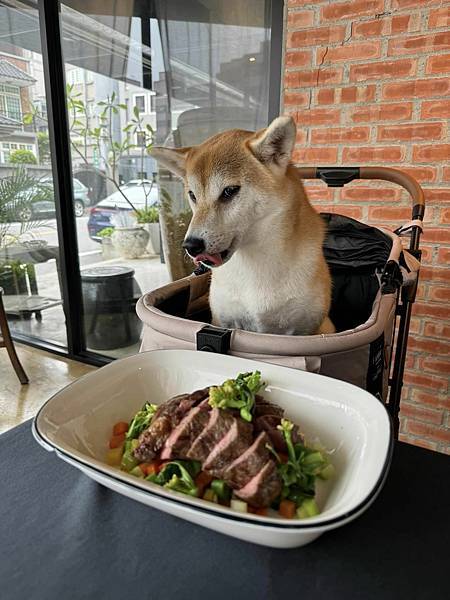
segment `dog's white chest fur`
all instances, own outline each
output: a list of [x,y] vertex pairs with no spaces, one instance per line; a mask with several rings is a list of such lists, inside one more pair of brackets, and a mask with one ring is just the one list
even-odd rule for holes
[[300,259],[294,264],[287,265],[280,260],[272,260],[266,255],[253,256],[248,253],[237,252],[228,263],[214,270],[210,290],[210,304],[213,316],[213,323],[218,326],[240,329],[262,333],[307,335],[315,332],[323,321],[325,308],[314,282],[314,271],[310,272],[311,266],[311,256],[304,265]]

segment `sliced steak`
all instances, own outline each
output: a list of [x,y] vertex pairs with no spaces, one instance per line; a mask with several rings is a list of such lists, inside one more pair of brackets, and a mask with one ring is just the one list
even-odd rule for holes
[[[265,431],[267,434],[274,448],[280,452],[287,453],[287,446],[282,432],[277,429],[282,417],[271,414],[268,414],[257,417],[255,420],[255,431],[258,432]],[[293,443],[303,443],[303,438],[300,433],[298,428],[295,424],[292,431],[292,437]]]
[[236,496],[247,502],[254,507],[266,507],[270,505],[280,493],[282,485],[281,480],[278,474],[275,462],[270,458],[256,475],[242,487],[234,492]]
[[209,412],[209,419],[207,425],[196,439],[186,454],[189,459],[197,460],[203,463],[207,458],[214,448],[222,439],[227,433],[232,426],[236,419],[226,411],[215,408]]
[[225,469],[237,458],[247,450],[252,443],[253,437],[253,425],[237,417],[231,427],[223,438],[214,447],[203,464],[203,469],[215,477],[222,478]]
[[166,460],[177,458],[187,458],[188,451],[193,443],[208,423],[209,417],[210,407],[208,403],[208,399],[202,401],[199,405],[192,408],[176,427],[172,431],[166,441],[160,454],[160,458]]
[[254,414],[256,418],[264,415],[276,415],[282,418],[284,414],[284,409],[272,403],[257,395],[256,398]]
[[227,467],[223,473],[223,477],[230,487],[234,489],[239,489],[245,486],[261,469],[269,459],[269,453],[266,447],[269,440],[265,432],[261,432],[250,447]]
[[159,452],[174,428],[194,406],[198,404],[208,396],[209,392],[209,388],[195,391],[191,394],[183,394],[175,397],[167,401],[160,405],[155,414],[150,425],[139,437],[139,445],[134,451],[134,456],[141,461],[148,461],[153,459]]

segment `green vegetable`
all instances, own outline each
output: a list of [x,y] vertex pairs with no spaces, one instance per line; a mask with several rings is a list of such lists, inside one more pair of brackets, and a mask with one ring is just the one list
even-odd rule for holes
[[132,469],[138,465],[139,461],[134,457],[133,452],[138,445],[139,444],[138,440],[126,440],[124,447],[124,451],[121,462],[121,469],[130,473]]
[[200,472],[201,464],[196,461],[171,461],[165,465],[158,474],[153,474],[146,477],[146,479],[164,487],[193,496],[198,496],[198,490],[194,480],[195,476]]
[[230,500],[231,494],[231,488],[226,484],[224,480],[217,479],[212,481],[210,485],[212,491],[216,494],[219,499],[226,501]]
[[297,510],[297,518],[307,518],[315,516],[321,513],[314,499],[310,497],[309,499],[305,499]]
[[[295,444],[292,439],[292,433],[294,426],[292,422],[283,418],[278,428],[283,434],[286,444],[288,452],[288,460],[285,464],[279,461],[278,468],[278,472],[282,480],[283,484],[281,495],[281,499],[286,498],[295,502],[298,507],[302,507],[305,502],[314,501],[315,491],[315,482],[317,476],[324,477],[331,476],[332,472],[329,467],[332,467],[324,453],[299,443]],[[280,460],[275,451],[271,449],[272,453]]]
[[265,385],[261,380],[261,374],[258,370],[254,372],[242,373],[235,379],[226,380],[221,386],[215,387],[211,387],[209,393],[209,403],[213,408],[228,409],[239,409],[241,418],[249,422],[252,420],[252,412],[255,402],[255,397],[258,391]]
[[146,403],[142,409],[136,414],[131,423],[126,435],[126,439],[136,439],[144,430],[148,428],[153,417],[158,407],[154,404]]
[[131,468],[130,474],[143,479],[144,475],[142,471],[139,466],[135,466],[132,470]]

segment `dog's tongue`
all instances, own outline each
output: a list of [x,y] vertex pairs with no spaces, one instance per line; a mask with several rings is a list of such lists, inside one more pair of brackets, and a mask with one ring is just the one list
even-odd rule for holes
[[220,266],[223,262],[222,258],[220,254],[214,254],[202,253],[204,254],[197,255],[194,260],[195,264],[199,264],[199,263],[207,261],[211,263],[216,266]]

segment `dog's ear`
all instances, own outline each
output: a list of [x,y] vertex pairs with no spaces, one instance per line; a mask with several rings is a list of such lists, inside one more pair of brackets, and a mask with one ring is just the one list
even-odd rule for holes
[[249,143],[250,148],[253,153],[261,162],[270,166],[277,166],[285,170],[289,163],[295,142],[296,134],[296,127],[293,119],[289,116],[280,116],[273,121],[268,127],[256,133]]
[[178,148],[179,149],[164,147],[152,147],[150,155],[176,175],[182,178],[184,178],[186,174],[186,168],[185,166],[186,156],[190,149],[190,147]]

